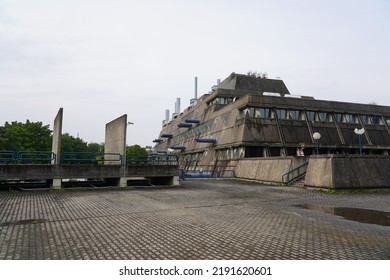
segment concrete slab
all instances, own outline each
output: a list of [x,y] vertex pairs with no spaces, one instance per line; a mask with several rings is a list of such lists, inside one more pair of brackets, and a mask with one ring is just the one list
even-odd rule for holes
[[[232,180],[228,181],[182,181],[182,187],[168,188],[148,187],[130,190],[125,189],[69,192],[2,192],[0,196],[0,260],[83,259],[107,260],[114,259],[126,260],[139,259],[169,260],[182,259],[230,259],[234,260],[257,259],[347,259],[390,260],[390,227],[351,220],[337,216],[336,212],[323,213],[314,210],[332,207],[367,209],[390,212],[390,191],[337,195],[300,188],[269,186]],[[311,205],[304,209],[301,205]]]

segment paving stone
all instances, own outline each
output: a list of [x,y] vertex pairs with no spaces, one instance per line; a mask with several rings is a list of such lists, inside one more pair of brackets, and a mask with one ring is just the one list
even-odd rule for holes
[[390,212],[390,192],[346,194],[331,194],[309,189],[268,186],[238,181],[194,181],[184,181],[181,188],[148,188],[125,190],[105,190],[70,192],[0,192],[0,259],[65,259],[94,259],[98,260],[121,259],[324,259],[390,259],[390,227],[347,220],[333,214],[305,209],[297,205],[309,204],[330,207],[360,208]]

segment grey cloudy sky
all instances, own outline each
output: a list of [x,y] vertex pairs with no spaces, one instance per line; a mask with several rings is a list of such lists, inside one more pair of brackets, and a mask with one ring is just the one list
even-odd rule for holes
[[176,98],[180,96],[183,110],[194,95],[194,76],[199,78],[199,95],[207,93],[219,77],[223,81],[231,72],[244,73],[250,70],[268,73],[269,78],[282,77],[291,93],[312,96],[319,99],[390,105],[390,0],[271,0],[242,0],[238,1],[222,0],[155,1],[143,0],[0,0],[0,126],[6,121],[40,121],[51,126],[58,109],[64,107],[63,131],[89,142],[103,142],[106,123],[124,114],[134,123],[128,130],[128,144],[153,145],[152,140],[158,137],[166,108],[173,112]]

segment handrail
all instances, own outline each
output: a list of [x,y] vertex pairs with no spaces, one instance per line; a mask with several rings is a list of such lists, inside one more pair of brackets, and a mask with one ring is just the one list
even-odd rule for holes
[[222,170],[214,171],[214,174],[212,170],[187,170],[181,169],[179,170],[180,174],[180,178],[184,179],[187,178],[193,178],[191,179],[198,178],[235,178],[235,171],[233,170]]
[[[304,175],[306,172],[306,170],[307,168],[303,171],[300,169],[307,167],[308,164],[309,162],[307,161],[294,168],[286,173],[282,175],[282,181],[284,184],[288,184]],[[296,176],[292,176],[294,172],[298,172]],[[291,179],[290,177],[291,174]]]
[[129,164],[145,164],[149,163],[149,155],[147,154],[128,154],[126,157],[126,163]]
[[0,162],[4,164],[4,163],[7,164],[11,162],[14,164],[18,164],[19,163],[23,164],[27,163],[40,164],[51,164],[51,163],[56,157],[56,156],[53,152],[47,151],[22,151],[18,152],[12,151],[0,151]]
[[119,163],[117,164],[122,164],[122,155],[118,153],[104,153],[98,152],[100,153],[80,152],[65,152],[61,154],[61,163],[68,164],[101,164],[108,161],[114,161]]
[[143,154],[128,154],[126,158],[127,165],[128,164],[156,164],[161,165],[159,164],[170,165],[174,165],[178,164],[179,159],[178,155],[172,154],[153,154],[149,155]]
[[0,163],[3,164],[8,164],[11,160],[11,162],[15,162],[17,159],[17,153],[13,151],[6,151],[2,150],[4,151],[0,151]]
[[[61,152],[60,164],[74,165],[75,164],[103,164],[106,162],[117,162],[118,165],[125,164],[125,162],[122,155],[118,153],[104,153],[100,152],[96,153],[86,152]],[[9,151],[0,151],[0,164],[26,164],[30,163],[37,164],[51,164],[56,158],[56,154],[48,151],[25,151],[21,152]],[[128,154],[126,157],[126,164],[143,164],[166,165],[178,165],[179,161],[179,156],[175,154]]]
[[87,152],[63,152],[61,155],[61,163],[68,164],[89,164],[87,163],[93,164],[95,161],[95,156],[93,153]]
[[178,164],[179,160],[179,159],[178,155],[172,154],[160,154],[158,155],[150,155],[149,158],[152,164],[159,164],[174,165]]
[[122,155],[118,153],[104,153],[100,152],[94,154],[94,161],[99,164],[103,164],[106,162],[117,162],[122,163]]

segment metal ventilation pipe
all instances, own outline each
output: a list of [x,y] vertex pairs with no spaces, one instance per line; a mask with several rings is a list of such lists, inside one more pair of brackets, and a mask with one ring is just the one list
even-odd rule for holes
[[175,113],[178,114],[180,113],[180,98],[178,98],[176,99],[175,108]]
[[219,80],[221,79],[217,79],[217,86],[219,86],[221,81]]
[[195,97],[193,98],[197,99],[198,97],[197,98],[198,92],[198,79],[199,78],[195,77]]
[[169,115],[170,111],[168,110],[169,109],[165,110],[165,121],[167,121],[168,123],[169,119]]

